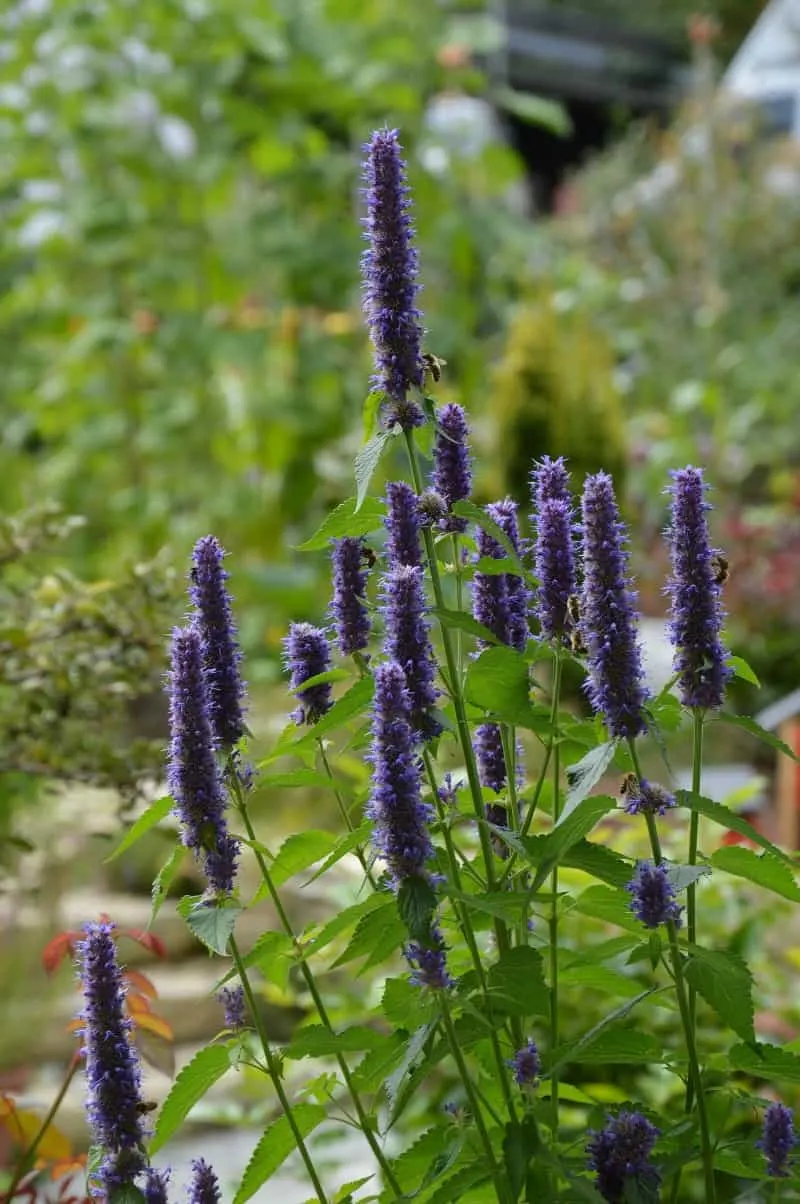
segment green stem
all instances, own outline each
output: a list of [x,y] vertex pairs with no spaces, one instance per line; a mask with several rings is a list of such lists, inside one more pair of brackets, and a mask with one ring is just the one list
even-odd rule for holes
[[24,1177],[32,1169],[37,1151],[47,1131],[62,1103],[80,1064],[81,1058],[76,1054],[72,1059],[60,1088],[30,1145],[20,1156],[9,1187],[5,1192],[3,1198],[11,1202],[18,1187]]
[[509,1199],[509,1193],[501,1170],[496,1161],[478,1098],[455,1031],[446,992],[440,992],[443,1020],[450,1047],[466,1093],[491,1174],[495,1184],[498,1200],[504,1202]]
[[[716,1197],[713,1163],[713,1153],[708,1116],[695,1037],[694,1019],[691,1012],[683,968],[683,963],[675,922],[669,921],[666,926],[668,935],[673,975],[689,1065],[689,1082],[693,1084],[696,1097],[705,1185],[705,1204],[714,1204]],[[646,813],[646,822],[654,860],[658,866],[663,862],[663,855],[654,814]],[[641,783],[642,777],[641,768],[633,739],[629,739],[629,746],[635,773]]]
[[302,1134],[298,1127],[291,1105],[283,1087],[279,1065],[271,1048],[247,975],[247,971],[235,940],[232,934],[229,944],[230,951],[248,1003],[256,1030],[264,1052],[267,1068],[295,1141],[295,1145],[299,1152],[318,1197],[322,1204],[326,1204],[327,1199]]
[[[692,781],[692,793],[696,796],[700,795],[702,775],[704,711],[696,707],[693,714]],[[691,882],[687,889],[687,922],[688,940],[690,947],[696,945],[697,931],[696,882]],[[696,865],[697,859],[699,835],[699,812],[693,809],[690,814],[688,864],[692,866]],[[690,984],[689,991],[689,1006],[693,1030],[696,1022],[696,991]],[[693,1085],[691,1080],[687,1083],[686,1102],[686,1112],[690,1112],[693,1105]]]
[[[322,999],[313,973],[305,958],[303,949],[293,930],[265,859],[257,844],[256,834],[249,815],[234,766],[229,762],[229,774],[237,807],[249,838],[253,843],[253,851],[264,881],[282,927],[295,948],[300,970],[313,1001],[321,1023],[332,1035],[335,1031]],[[390,1187],[398,1196],[403,1195],[400,1186],[377,1140],[355,1087],[349,1067],[343,1055],[338,1052],[335,1056],[354,1106],[364,1135]]]
[[[355,830],[348,811],[340,792],[326,753],[322,739],[318,739],[317,744],[322,762],[331,785],[343,821],[350,834]],[[378,885],[369,866],[363,847],[359,844],[354,851],[367,879],[374,890],[378,891]]]
[[[466,907],[453,901],[453,906],[470,953],[491,1024],[491,1041],[501,1087],[510,1119],[516,1121],[515,1109],[509,1083],[507,1067],[502,1055],[496,1027],[493,1021],[491,1002],[483,963]],[[434,769],[430,752],[426,748],[423,758],[444,839],[450,873],[453,885],[457,891],[462,892],[461,878],[450,826],[438,793]]]
[[[557,864],[553,870],[551,879],[552,899],[549,927],[550,979],[550,1029],[551,1049],[556,1050],[559,1042],[558,958],[558,869]],[[560,817],[560,744],[556,740],[553,751],[553,825],[557,824]],[[557,1147],[559,1120],[559,1089],[558,1070],[554,1067],[551,1077],[551,1104],[553,1145]],[[560,659],[557,655],[556,664],[560,666]]]

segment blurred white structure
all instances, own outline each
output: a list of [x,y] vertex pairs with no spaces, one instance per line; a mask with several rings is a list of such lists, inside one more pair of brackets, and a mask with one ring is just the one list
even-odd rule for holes
[[770,0],[729,66],[722,80],[722,90],[730,95],[753,102],[758,106],[767,132],[784,135],[791,135],[800,140],[800,0]]

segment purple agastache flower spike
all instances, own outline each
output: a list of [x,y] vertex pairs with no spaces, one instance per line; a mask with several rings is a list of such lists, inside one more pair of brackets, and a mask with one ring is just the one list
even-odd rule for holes
[[283,642],[285,667],[290,673],[290,689],[295,693],[300,705],[293,715],[296,724],[315,724],[333,706],[331,682],[320,683],[304,690],[299,688],[306,681],[331,669],[331,650],[325,631],[308,623],[292,623]]
[[500,728],[495,724],[482,724],[476,729],[474,739],[481,784],[498,792],[502,791],[506,782],[506,766]]
[[191,1162],[192,1176],[189,1187],[188,1204],[220,1204],[221,1194],[218,1179],[212,1167],[201,1158]]
[[366,604],[366,593],[368,574],[365,558],[366,546],[361,538],[345,537],[334,541],[332,557],[333,565],[333,593],[331,612],[334,619],[339,650],[343,656],[349,656],[368,647],[370,634],[370,619]]
[[438,925],[434,922],[431,927],[428,940],[424,943],[419,941],[410,942],[405,949],[405,955],[412,968],[412,972],[410,980],[413,985],[439,990],[446,990],[455,985],[447,969],[446,956],[446,948]]
[[535,613],[545,638],[563,642],[569,627],[568,607],[570,598],[577,594],[577,585],[574,558],[573,515],[570,503],[560,499],[547,499],[535,514],[536,534],[534,554],[535,574],[539,583],[535,596]]
[[604,1199],[611,1204],[620,1204],[624,1200],[627,1184],[634,1180],[657,1189],[660,1182],[660,1172],[648,1161],[660,1131],[640,1113],[622,1110],[616,1118],[610,1118],[606,1126],[599,1132],[592,1132],[587,1148],[589,1170],[595,1171],[597,1188]]
[[678,689],[684,706],[708,709],[718,708],[722,705],[726,684],[732,673],[725,663],[727,652],[720,639],[724,615],[721,603],[721,587],[717,580],[716,551],[711,546],[706,513],[712,508],[705,500],[706,487],[701,469],[689,467],[673,473],[671,521],[667,534],[672,564],[672,573],[667,585],[671,601],[670,639],[675,648],[674,669],[679,674]]
[[528,1039],[527,1044],[517,1051],[512,1059],[508,1060],[508,1065],[513,1069],[515,1082],[521,1087],[534,1087],[538,1081],[540,1069],[540,1059],[537,1044],[533,1039]]
[[[476,620],[489,629],[498,640],[508,644],[510,618],[508,592],[506,574],[486,574],[477,571],[474,576],[472,596],[473,604],[473,614]],[[489,558],[502,560],[505,556],[504,550],[494,537],[479,527],[477,537],[477,547],[478,559]],[[489,646],[483,641],[479,641],[481,647]]]
[[245,1015],[245,995],[241,985],[231,988],[222,988],[218,994],[217,999],[224,1009],[224,1024],[227,1029],[239,1030],[245,1027],[246,1020]]
[[368,247],[362,258],[364,310],[375,351],[376,367],[375,386],[385,392],[390,404],[387,416],[389,424],[397,422],[406,430],[422,424],[425,416],[417,402],[408,398],[409,389],[422,387],[424,374],[421,346],[420,312],[416,307],[418,258],[413,242],[413,228],[410,215],[410,193],[406,181],[406,171],[396,130],[376,131],[366,147],[364,174],[367,213],[365,224]]
[[384,651],[388,659],[397,662],[403,669],[411,702],[411,720],[415,731],[424,740],[435,738],[441,731],[441,726],[430,713],[439,696],[434,684],[435,666],[429,634],[429,627],[425,619],[425,602],[421,567],[400,566],[392,569],[382,581],[382,594],[385,623]]
[[100,1192],[104,1197],[115,1188],[130,1186],[146,1167],[143,1145],[146,1135],[142,1118],[141,1076],[136,1050],[130,1039],[131,1023],[125,1012],[125,987],[113,936],[114,924],[101,922],[85,924],[84,937],[76,944],[84,1005],[81,1015],[88,1091],[87,1110],[95,1144],[103,1148],[104,1158],[97,1175]]
[[422,556],[420,539],[421,521],[418,498],[409,484],[401,480],[387,484],[386,499],[388,510],[385,522],[387,530],[386,557],[389,568],[401,565],[417,566],[422,564]]
[[632,896],[630,907],[635,916],[648,928],[656,928],[671,921],[677,926],[680,924],[682,908],[677,904],[675,888],[670,881],[666,866],[644,861],[638,863],[634,878],[625,886]]
[[640,781],[633,778],[626,781],[624,793],[623,810],[629,814],[647,814],[663,816],[669,810],[676,806],[675,796],[662,786],[644,779]]
[[421,791],[421,766],[416,750],[416,738],[412,723],[412,705],[404,671],[398,663],[390,661],[376,667],[372,730],[373,734],[372,753],[373,768],[372,793],[367,813],[375,825],[375,844],[388,866],[395,888],[411,877],[428,877],[426,866],[434,853],[428,827],[433,815],[433,809],[423,801]]
[[[505,634],[501,638],[511,647],[520,652],[525,651],[529,635],[528,613],[529,593],[523,579],[516,574],[508,573],[504,575],[508,605],[508,620]],[[516,503],[508,499],[486,506],[487,512],[503,532],[517,556],[520,557],[521,547]],[[506,555],[505,551],[500,547],[501,557]]]
[[556,500],[569,504],[571,500],[570,483],[570,476],[563,457],[552,459],[548,456],[544,456],[541,461],[535,462],[530,479],[534,514],[539,514],[546,502]]
[[[469,498],[472,486],[472,466],[468,440],[469,430],[464,409],[459,404],[451,403],[443,406],[439,412],[434,454],[433,482],[434,488],[444,501],[449,511],[456,502]],[[462,533],[467,529],[467,520],[451,514],[441,520],[439,526],[442,531]]]
[[764,1153],[768,1166],[768,1173],[771,1177],[782,1178],[788,1177],[791,1163],[791,1153],[797,1142],[794,1126],[794,1115],[792,1110],[782,1103],[774,1102],[767,1107],[764,1115],[762,1139],[756,1145]]
[[584,583],[581,610],[581,633],[587,648],[590,675],[587,689],[593,709],[602,714],[612,737],[632,738],[644,731],[646,726],[643,710],[647,697],[636,625],[636,596],[628,583],[625,527],[620,518],[610,476],[601,472],[586,478],[582,501],[582,520]]
[[143,1193],[145,1204],[168,1204],[168,1186],[170,1175],[170,1170],[160,1171],[148,1167],[146,1181]]
[[226,801],[216,757],[203,664],[201,635],[195,626],[173,631],[169,688],[170,741],[168,767],[168,784],[181,825],[183,842],[190,848],[203,866],[211,888],[218,893],[229,893],[233,887],[239,848],[237,841],[229,835],[225,815]]
[[199,540],[194,547],[190,580],[190,596],[196,611],[196,621],[201,635],[204,668],[207,676],[210,718],[215,736],[222,747],[233,747],[243,734],[245,729],[242,701],[245,691],[240,674],[241,655],[238,645],[230,598],[225,584],[229,575],[223,568],[224,550],[215,537],[210,535]]

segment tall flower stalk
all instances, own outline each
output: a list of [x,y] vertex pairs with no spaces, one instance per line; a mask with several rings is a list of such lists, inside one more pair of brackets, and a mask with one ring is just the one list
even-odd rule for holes
[[240,674],[241,657],[229,593],[226,585],[229,575],[223,568],[224,550],[213,534],[199,540],[194,547],[190,577],[190,596],[196,610],[196,625],[200,635],[211,725],[216,739],[222,747],[233,747],[245,732],[244,705],[245,687]]

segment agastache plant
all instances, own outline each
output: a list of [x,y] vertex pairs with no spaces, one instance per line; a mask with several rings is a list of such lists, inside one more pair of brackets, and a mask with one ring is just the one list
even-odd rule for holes
[[[355,1191],[344,1166],[317,1166],[315,1128],[359,1130],[372,1165],[374,1197],[560,1204],[593,1197],[614,1204],[714,1204],[740,1191],[745,1172],[759,1196],[793,1189],[795,1131],[788,1105],[770,1105],[756,1149],[753,1083],[795,1077],[793,1050],[759,1043],[760,983],[746,972],[732,927],[721,949],[697,929],[697,879],[746,879],[748,919],[757,885],[793,900],[795,863],[759,831],[750,848],[717,850],[717,829],[748,837],[746,822],[700,790],[704,728],[718,720],[729,668],[719,595],[725,564],[711,546],[704,478],[696,468],[673,477],[669,593],[677,679],[652,698],[645,680],[627,536],[611,478],[602,471],[587,477],[577,509],[566,463],[532,448],[530,541],[513,497],[453,514],[471,496],[473,475],[468,416],[458,403],[436,404],[439,361],[423,352],[408,187],[396,133],[382,129],[368,143],[365,304],[385,425],[370,445],[385,457],[370,488],[360,454],[356,503],[337,507],[308,546],[332,545],[333,600],[287,628],[283,657],[297,709],[247,787],[230,759],[246,752],[239,653],[219,543],[207,536],[194,548],[191,620],[173,638],[169,783],[182,836],[208,879],[208,891],[178,904],[194,935],[221,958],[214,1037],[174,1084],[155,1138],[205,1085],[242,1066],[268,1080],[270,1123],[231,1199],[253,1199],[291,1149],[298,1150],[313,1199],[328,1204]],[[93,1124],[110,1186],[124,1177],[153,1204],[167,1194],[148,1167],[134,1053],[115,986],[95,1044],[122,1069],[110,1079],[96,1052],[88,1059]],[[251,971],[260,974],[265,992],[297,991],[304,1016],[280,1052],[274,1048]],[[336,872],[336,898],[299,931],[290,906],[305,889]],[[308,799],[300,828],[272,847],[274,805],[298,787]],[[688,710],[693,732],[692,788],[676,790],[671,768]],[[212,1168],[197,1161],[189,1188],[191,1204],[219,1203],[221,1190]],[[325,1059],[296,1097],[293,1060]],[[262,903],[266,932],[241,922],[249,900]],[[367,602],[367,566],[376,564],[378,606]],[[249,805],[258,785],[265,804],[257,831]],[[596,1099],[627,1101],[605,1122]],[[105,982],[115,982],[104,943]],[[710,821],[700,844],[699,815]],[[459,1100],[444,1116],[441,1099]]]

